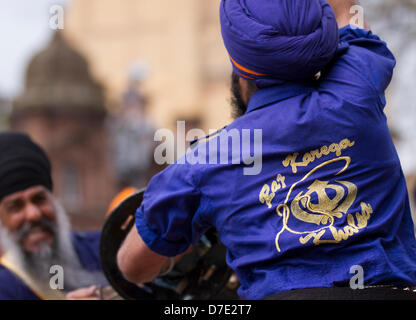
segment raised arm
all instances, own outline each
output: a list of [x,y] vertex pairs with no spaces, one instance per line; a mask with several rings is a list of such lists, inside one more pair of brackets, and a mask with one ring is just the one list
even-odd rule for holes
[[[335,13],[339,28],[352,24],[356,25],[361,19],[355,19],[356,16],[360,14],[364,14],[363,8],[361,11],[355,10],[354,6],[358,6],[360,5],[358,0],[328,0],[328,2],[331,6]],[[368,24],[362,16],[362,25],[357,26],[364,29],[370,29]]]
[[172,263],[176,263],[184,256],[193,250],[193,245],[184,253],[175,257],[172,262],[170,258],[158,254],[150,250],[139,235],[137,229],[133,226],[132,230],[131,230],[119,251],[117,257],[117,262],[121,272],[128,281],[139,284],[152,281],[154,279],[159,275],[164,273],[173,267]]

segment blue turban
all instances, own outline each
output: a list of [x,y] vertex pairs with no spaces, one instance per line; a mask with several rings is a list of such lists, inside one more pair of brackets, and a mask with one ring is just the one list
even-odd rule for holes
[[267,86],[267,84],[280,83],[287,81],[297,81],[312,78],[328,64],[334,56],[338,45],[338,27],[334,13],[332,9],[326,0],[222,0],[220,11],[221,19],[222,36],[235,72],[240,76],[249,79],[255,79],[259,87]]

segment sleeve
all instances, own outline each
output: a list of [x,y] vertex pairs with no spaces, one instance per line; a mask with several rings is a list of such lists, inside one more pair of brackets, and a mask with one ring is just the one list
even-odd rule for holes
[[385,106],[385,98],[384,93],[391,81],[396,61],[394,56],[385,43],[376,35],[369,31],[349,26],[340,29],[340,42],[335,61],[327,73],[322,83],[322,88],[333,91],[349,99],[364,99],[376,97],[383,107]]
[[208,227],[204,227],[200,212],[200,201],[201,195],[189,164],[173,164],[157,175],[151,180],[145,192],[143,201],[136,213],[136,226],[139,233],[143,240],[151,250],[161,255],[172,257],[185,252],[189,246],[199,240]]

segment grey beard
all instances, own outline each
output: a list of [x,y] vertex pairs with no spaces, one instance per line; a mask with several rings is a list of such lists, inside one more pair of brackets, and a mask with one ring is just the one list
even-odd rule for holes
[[52,245],[43,247],[36,253],[29,253],[25,252],[20,244],[19,235],[11,234],[0,222],[0,242],[3,250],[13,255],[18,264],[18,266],[42,287],[49,288],[50,278],[54,275],[49,272],[51,267],[57,265],[62,267],[64,272],[64,291],[70,291],[79,288],[94,285],[104,285],[108,284],[102,272],[92,272],[83,268],[73,245],[71,235],[71,228],[69,220],[63,208],[58,201],[54,199],[54,204],[56,215],[56,224],[51,226],[55,235],[55,239]]

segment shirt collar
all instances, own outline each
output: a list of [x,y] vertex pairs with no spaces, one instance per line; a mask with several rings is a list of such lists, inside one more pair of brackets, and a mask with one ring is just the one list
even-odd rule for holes
[[285,83],[285,84],[264,88],[257,91],[250,99],[246,113],[250,112],[257,109],[264,107],[273,103],[276,103],[299,95],[311,93],[314,89],[310,83]]

